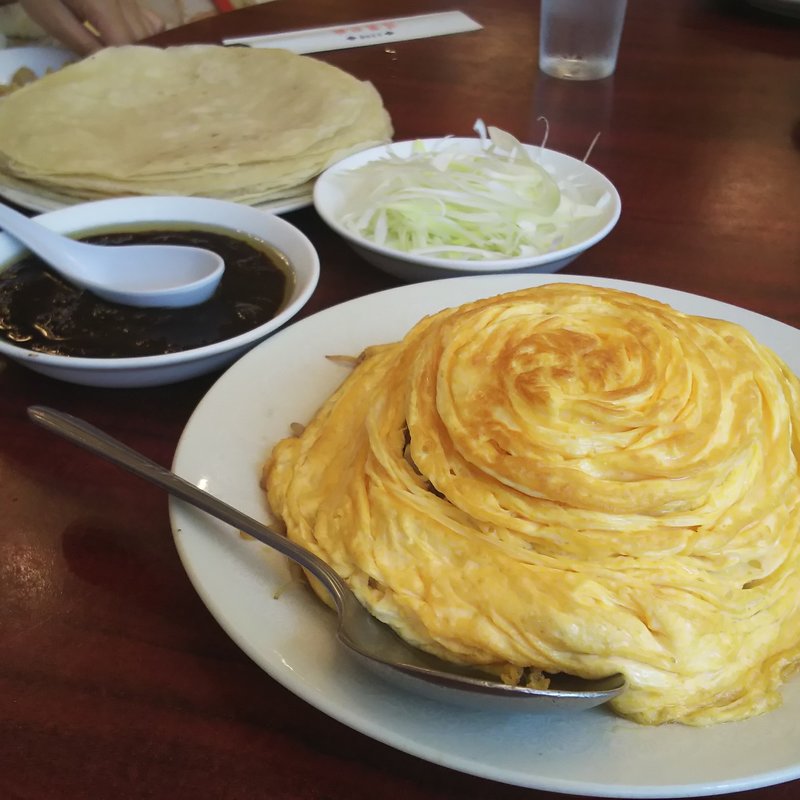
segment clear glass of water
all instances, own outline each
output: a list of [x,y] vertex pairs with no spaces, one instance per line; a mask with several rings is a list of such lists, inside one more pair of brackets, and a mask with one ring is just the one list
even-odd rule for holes
[[615,69],[624,20],[627,0],[541,0],[539,66],[542,71],[554,77],[577,80],[602,79],[612,74]]

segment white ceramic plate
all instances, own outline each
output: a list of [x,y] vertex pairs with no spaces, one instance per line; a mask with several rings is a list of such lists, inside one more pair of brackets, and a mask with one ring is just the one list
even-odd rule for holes
[[[290,583],[285,560],[175,500],[170,507],[175,541],[186,571],[207,607],[236,643],[273,678],[317,708],[362,733],[431,762],[498,781],[543,790],[606,797],[686,797],[740,791],[800,778],[800,677],[784,688],[784,707],[763,717],[702,729],[680,726],[644,727],[619,718],[602,708],[574,714],[522,717],[470,711],[410,695],[366,671],[336,644],[333,634],[333,616],[298,583]],[[271,337],[234,364],[207,393],[188,423],[176,451],[174,466],[177,473],[257,518],[268,519],[259,481],[260,467],[275,441],[287,435],[290,422],[305,422],[346,374],[346,368],[325,359],[325,354],[357,354],[365,345],[397,340],[423,315],[480,297],[553,281],[549,276],[519,275],[471,277],[405,286],[345,303],[300,321]],[[557,280],[620,288],[664,301],[686,312],[730,319],[744,325],[800,373],[800,331],[766,317],[698,296],[637,283],[565,275]]]
[[[0,196],[21,207],[35,212],[48,212],[77,205],[79,201],[57,195],[56,193],[40,192],[33,187],[27,187],[3,183],[0,176]],[[309,206],[312,202],[312,195],[308,193],[297,197],[254,205],[258,210],[278,215]]]

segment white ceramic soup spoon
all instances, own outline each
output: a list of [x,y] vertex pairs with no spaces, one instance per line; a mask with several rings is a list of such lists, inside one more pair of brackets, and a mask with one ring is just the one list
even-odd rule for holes
[[153,483],[178,498],[235,527],[288,557],[312,574],[330,594],[338,614],[337,639],[368,667],[394,683],[431,698],[475,710],[509,713],[534,713],[584,710],[604,703],[621,693],[625,687],[625,678],[620,674],[592,680],[563,675],[554,675],[549,688],[541,689],[508,685],[468,667],[442,661],[409,645],[363,607],[344,581],[328,564],[309,551],[183,479],[91,425],[70,415],[42,406],[30,406],[27,413],[33,422],[66,439]]
[[52,269],[72,284],[87,290],[104,299],[118,304],[142,307],[184,307],[202,303],[214,293],[224,271],[224,260],[217,254],[201,248],[176,245],[133,245],[105,246],[81,242],[55,232],[0,202],[0,227],[47,263]]

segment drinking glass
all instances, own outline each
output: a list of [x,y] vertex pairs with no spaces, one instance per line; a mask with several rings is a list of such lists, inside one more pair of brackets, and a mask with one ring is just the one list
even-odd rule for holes
[[615,69],[626,8],[626,0],[541,0],[539,66],[542,71],[554,77],[578,80],[590,80],[608,77]]

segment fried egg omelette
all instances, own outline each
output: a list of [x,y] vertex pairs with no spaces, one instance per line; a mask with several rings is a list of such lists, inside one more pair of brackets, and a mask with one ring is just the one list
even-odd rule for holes
[[400,342],[370,347],[301,433],[278,442],[264,468],[263,482],[270,505],[289,537],[327,561],[348,583],[365,606],[409,642],[438,656],[515,678],[525,669],[597,678],[621,671],[629,686],[611,705],[621,715],[647,725],[676,721],[696,726],[741,719],[771,710],[780,704],[780,687],[800,661],[800,382],[778,356],[735,323],[687,315],[661,303],[629,293],[583,285],[555,283],[471,302],[422,319]]

